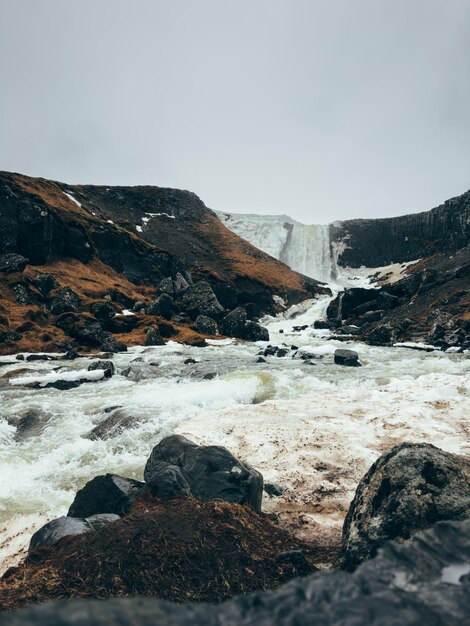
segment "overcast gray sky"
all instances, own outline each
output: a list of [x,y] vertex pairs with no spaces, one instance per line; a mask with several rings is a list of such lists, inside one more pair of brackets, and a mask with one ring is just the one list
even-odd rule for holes
[[0,0],[0,169],[77,183],[116,184],[151,184],[189,189],[197,193],[209,207],[235,212],[286,213],[305,222],[326,222],[342,218],[387,216],[428,209],[470,188],[470,0]]

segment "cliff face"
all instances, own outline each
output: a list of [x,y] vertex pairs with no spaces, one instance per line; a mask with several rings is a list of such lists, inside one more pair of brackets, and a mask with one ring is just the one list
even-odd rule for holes
[[361,267],[379,267],[394,263],[410,261],[440,253],[451,254],[469,244],[470,240],[470,190],[462,195],[446,201],[443,205],[426,212],[385,219],[362,219],[337,222],[330,225],[330,240],[333,250],[338,250],[337,261],[338,266]]
[[[4,172],[0,176],[0,353],[31,349],[55,350],[68,345],[70,323],[55,319],[52,300],[56,295],[71,301],[57,305],[69,314],[90,314],[94,301],[106,299],[118,310],[142,302],[142,310],[160,294],[159,285],[166,278],[179,280],[178,293],[181,299],[181,277],[186,285],[205,281],[193,295],[192,312],[197,309],[193,301],[213,299],[220,317],[234,307],[250,305],[251,316],[276,310],[274,294],[291,303],[310,297],[322,289],[316,282],[298,274],[228,230],[195,194],[185,191],[152,187],[120,187],[76,186]],[[149,326],[164,306],[161,301],[151,316],[136,311],[136,324],[111,323],[110,330],[117,333],[119,343],[129,345],[145,341],[144,328]],[[166,316],[179,308],[172,334],[183,341],[192,338],[183,328],[195,321],[187,317],[187,297],[184,304],[174,306],[166,300]],[[8,266],[11,261],[1,256],[14,254],[25,258],[17,268]],[[172,297],[176,295],[170,279],[166,286]],[[65,288],[74,290],[76,298],[65,292]]]

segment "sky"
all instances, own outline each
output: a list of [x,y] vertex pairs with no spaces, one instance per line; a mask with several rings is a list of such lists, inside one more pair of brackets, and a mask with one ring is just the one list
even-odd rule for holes
[[286,214],[306,223],[325,223],[338,219],[391,216],[430,209],[470,188],[470,0],[70,0],[0,0],[0,169],[79,184],[131,185],[146,184],[194,190],[210,208],[241,213]]

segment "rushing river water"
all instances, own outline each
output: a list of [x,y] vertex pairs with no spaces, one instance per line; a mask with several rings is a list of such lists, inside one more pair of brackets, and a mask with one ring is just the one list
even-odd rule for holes
[[[198,442],[224,445],[263,472],[265,479],[279,483],[285,489],[281,498],[265,498],[265,510],[276,510],[302,534],[319,533],[332,528],[338,530],[356,484],[378,455],[400,441],[427,441],[453,452],[470,454],[470,355],[374,347],[329,340],[329,332],[309,328],[297,333],[291,327],[309,324],[323,316],[329,299],[322,297],[298,309],[293,318],[264,319],[270,331],[272,344],[289,348],[286,357],[268,356],[265,363],[256,362],[267,343],[249,344],[224,340],[200,349],[171,342],[161,347],[136,347],[113,357],[116,373],[111,379],[88,383],[67,391],[25,387],[23,383],[77,375],[86,370],[92,359],[83,357],[74,361],[24,362],[11,357],[0,357],[0,377],[18,368],[28,368],[2,383],[0,425],[0,559],[21,545],[10,538],[31,525],[65,513],[77,490],[97,474],[111,472],[142,479],[145,462],[153,446],[164,436],[174,432],[184,433]],[[120,406],[132,419],[131,427],[105,440],[91,440],[86,435],[108,416],[107,408]],[[29,410],[40,416],[42,432],[17,440],[15,422]],[[363,367],[344,367],[333,364],[333,351],[338,347],[349,347],[358,351]],[[306,361],[298,357],[304,353],[311,355]],[[128,376],[121,375],[130,366]]]

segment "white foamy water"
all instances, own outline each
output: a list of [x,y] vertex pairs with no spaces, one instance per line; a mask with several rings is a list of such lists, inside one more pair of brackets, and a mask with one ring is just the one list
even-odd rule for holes
[[[96,475],[110,472],[141,479],[145,462],[154,444],[171,432],[181,432],[199,442],[224,445],[262,471],[266,479],[281,484],[286,490],[281,498],[265,498],[265,509],[278,511],[285,520],[295,524],[300,534],[338,531],[358,481],[378,455],[401,441],[427,441],[455,453],[470,454],[470,355],[415,351],[403,347],[383,348],[329,340],[329,331],[314,330],[309,325],[324,315],[329,299],[325,297],[294,307],[287,316],[265,320],[271,334],[271,344],[287,347],[287,357],[266,356],[266,363],[255,362],[267,343],[247,344],[230,341],[213,342],[203,349],[171,343],[153,348],[136,347],[113,358],[117,373],[111,379],[93,381],[67,391],[50,388],[24,388],[23,382],[81,378],[92,359],[84,358],[75,361],[23,362],[11,357],[0,357],[0,376],[21,368],[28,369],[0,380],[1,409],[0,420],[0,563],[2,545],[10,546],[8,528],[29,527],[33,520],[64,515],[77,490]],[[109,415],[104,410],[117,405],[133,418],[133,427],[106,440],[90,440],[86,435]],[[15,423],[29,410],[38,414],[43,431],[17,441]],[[358,350],[363,367],[347,368],[333,364],[333,353],[336,346]],[[299,358],[301,352],[311,355],[307,363]],[[307,328],[298,333],[291,328],[307,324]],[[126,378],[121,372],[130,366],[132,371]],[[189,357],[198,362],[184,364]]]

